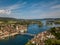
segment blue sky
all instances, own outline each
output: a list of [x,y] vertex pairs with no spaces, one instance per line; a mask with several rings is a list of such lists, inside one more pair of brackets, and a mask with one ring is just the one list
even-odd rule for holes
[[60,18],[60,0],[0,0],[0,17],[10,17],[24,19],[37,19],[50,18]]

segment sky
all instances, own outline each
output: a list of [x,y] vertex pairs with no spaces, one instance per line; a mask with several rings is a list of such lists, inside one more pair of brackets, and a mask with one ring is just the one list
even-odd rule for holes
[[37,19],[50,18],[60,18],[60,0],[0,0],[0,17],[9,17],[21,19]]

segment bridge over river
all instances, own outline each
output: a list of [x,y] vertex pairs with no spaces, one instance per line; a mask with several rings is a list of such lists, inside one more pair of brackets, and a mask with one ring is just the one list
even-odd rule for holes
[[36,36],[36,34],[26,33],[21,33],[19,34],[25,35]]

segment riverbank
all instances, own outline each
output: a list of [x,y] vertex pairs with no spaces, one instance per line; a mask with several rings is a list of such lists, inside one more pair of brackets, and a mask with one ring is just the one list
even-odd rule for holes
[[5,39],[7,37],[14,36],[18,34],[20,34],[16,32],[16,33],[9,34],[1,36],[0,39]]
[[47,31],[43,31],[45,32],[40,33],[32,39],[29,41],[28,41],[26,45],[50,45],[51,43],[51,45],[55,44],[60,45],[60,35],[59,37],[60,33],[60,27],[54,27],[50,29]]

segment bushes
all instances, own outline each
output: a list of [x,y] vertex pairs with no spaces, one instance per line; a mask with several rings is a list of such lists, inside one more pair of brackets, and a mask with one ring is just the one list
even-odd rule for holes
[[45,45],[60,45],[60,40],[54,39],[49,39],[45,41]]
[[30,41],[25,45],[34,45],[36,44],[32,44]]
[[56,37],[55,39],[49,39],[45,40],[45,45],[60,45],[60,27],[56,27],[52,28],[48,31],[52,32],[50,33]]

